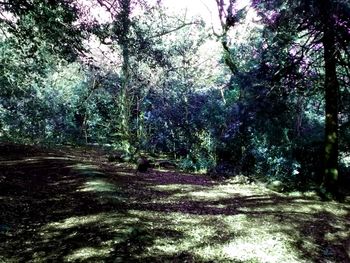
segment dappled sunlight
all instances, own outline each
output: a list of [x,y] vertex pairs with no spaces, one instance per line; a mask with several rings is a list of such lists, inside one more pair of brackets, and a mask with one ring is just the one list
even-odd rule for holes
[[290,234],[296,231],[295,226],[286,222],[278,225],[275,217],[262,214],[258,217],[251,217],[242,215],[230,216],[221,219],[233,233],[243,232],[245,234],[239,235],[233,235],[231,239],[225,244],[223,246],[223,250],[230,259],[248,261],[252,260],[258,262],[305,262],[299,258],[298,252],[293,249],[292,244],[294,237]]
[[194,254],[194,248],[198,249],[202,246],[209,242],[212,236],[216,234],[217,230],[215,225],[204,223],[205,217],[192,216],[180,213],[163,213],[159,212],[155,213],[133,210],[135,211],[130,211],[131,214],[146,218],[151,222],[151,229],[164,229],[164,233],[156,237],[153,244],[146,252],[145,256],[177,255],[185,251],[190,251]]
[[[286,243],[282,242],[282,238],[276,237],[276,235],[272,235],[270,236],[265,236],[261,239],[256,240],[256,237],[245,238],[244,240],[237,240],[228,244],[224,246],[224,251],[230,259],[235,260],[247,261],[260,262],[268,262],[272,263],[287,262],[294,263],[308,262],[300,259],[297,255],[293,255],[292,250],[286,248]],[[278,251],[278,253],[275,252]]]
[[5,165],[7,166],[21,164],[36,164],[41,163],[41,162],[46,160],[53,161],[66,161],[73,160],[73,159],[66,157],[53,156],[49,156],[45,157],[46,156],[42,156],[38,157],[33,157],[15,160],[12,160],[0,161],[0,165]]
[[191,185],[181,184],[167,184],[163,185],[158,185],[150,186],[151,189],[166,191],[172,191],[176,190],[178,191],[189,192],[197,190],[203,188],[203,187]]
[[247,216],[243,215],[231,216],[227,217],[206,215],[207,216],[200,216],[188,215],[180,213],[152,213],[140,211],[130,211],[130,213],[151,220],[153,229],[166,227],[166,228],[183,234],[174,236],[170,234],[158,237],[154,241],[153,246],[146,251],[144,256],[159,256],[166,255],[174,257],[180,253],[187,251],[192,253],[197,259],[206,260],[216,260],[220,261],[231,260],[236,260],[249,261],[254,260],[258,262],[305,262],[298,258],[298,254],[293,250],[291,244],[292,238],[282,231],[280,233],[273,230],[273,226],[272,221],[265,222],[266,218],[252,220]]
[[155,169],[158,170],[156,171],[163,173],[173,172],[173,169],[168,169],[161,167]]
[[[289,196],[287,197],[301,198],[298,201],[299,202],[307,202],[307,199],[313,198],[312,199],[318,200],[320,199],[316,192],[314,191],[309,191],[303,192],[297,191],[293,191],[285,194]],[[302,199],[302,198],[306,198],[306,200]]]
[[47,157],[40,157],[40,159],[45,160],[61,160],[65,161],[74,160],[73,158],[67,157],[50,156],[49,156]]
[[326,204],[323,202],[315,200],[307,200],[293,199],[289,200],[287,197],[284,202],[281,196],[281,200],[276,199],[264,200],[260,201],[263,202],[263,205],[259,207],[259,205],[251,207],[242,208],[242,211],[249,212],[276,212],[283,211],[283,213],[292,213],[297,214],[297,213],[305,215],[311,215],[321,212],[327,212],[340,217],[346,216],[349,212],[349,206],[344,205],[344,206],[335,203],[333,204],[330,202]]
[[[220,184],[207,185],[191,184],[181,184],[173,183],[157,185],[150,185],[149,188],[166,192],[174,192],[169,197],[169,199],[174,200],[181,200],[184,198],[188,198],[194,201],[217,201],[227,199],[231,199],[237,196],[247,196],[248,199],[251,194],[256,199],[257,192],[261,192],[261,197],[264,198],[269,199],[269,197],[265,195],[272,192],[268,190],[261,190],[258,186],[254,185],[246,185],[242,188],[242,184],[233,184],[224,182]],[[184,178],[184,182],[188,179]],[[272,203],[271,199],[268,201]]]
[[135,174],[133,173],[128,172],[124,172],[118,171],[117,174],[123,176],[135,176]]
[[229,197],[229,194],[224,192],[213,191],[209,191],[206,195],[206,192],[204,191],[197,191],[195,192],[189,193],[189,196],[193,197],[196,200],[221,200],[222,198]]
[[84,260],[88,260],[92,258],[103,258],[108,257],[111,251],[111,248],[107,247],[98,248],[92,247],[84,247],[86,248],[81,248],[74,251],[69,255],[68,255],[64,258],[65,260],[65,262],[74,262]]
[[43,229],[45,232],[45,230],[56,229],[67,229],[75,227],[93,223],[99,222],[100,220],[105,218],[105,215],[101,214],[99,215],[92,215],[86,216],[74,217],[68,218],[60,222],[53,222],[46,225]]
[[80,175],[93,176],[103,176],[104,174],[103,172],[99,171],[101,169],[96,165],[89,164],[83,163],[76,163],[78,164],[69,165],[65,167],[70,169],[74,172],[76,172],[80,174]]
[[39,163],[41,158],[26,158],[28,159],[18,160],[4,161],[0,161],[0,165],[11,166],[11,165],[26,164],[34,164]]
[[[337,240],[343,240],[349,238],[350,234],[350,230],[341,230],[342,229],[346,229],[347,226],[341,223],[334,226],[332,226],[340,230],[334,233],[326,233],[325,236],[325,240],[332,242],[340,242]],[[348,244],[348,248],[346,249],[350,249],[350,244]]]
[[49,183],[49,186],[61,186],[65,184],[69,185],[70,184],[74,184],[78,181],[77,180],[76,178],[66,177],[61,177],[63,178],[59,181],[51,183]]
[[189,193],[190,196],[196,199],[201,200],[217,200],[234,197],[236,195],[248,195],[254,193],[247,187],[243,188],[235,185],[226,184],[228,185],[218,185],[210,188],[205,191],[198,191]]
[[93,215],[81,216],[70,217],[58,222],[52,222],[42,227],[42,234],[45,234],[47,236],[52,232],[59,230],[64,230],[77,228],[90,225],[97,224],[101,226],[107,226],[110,231],[118,231],[123,230],[127,231],[130,227],[130,225],[139,223],[139,219],[132,214],[127,214],[121,213],[115,212],[117,213],[102,213]]
[[[187,184],[169,184],[144,186],[171,194],[154,201],[159,204],[165,203],[167,206],[160,212],[153,210],[153,206],[147,206],[148,202],[144,201],[146,211],[142,211],[142,204],[139,205],[140,209],[136,214],[148,218],[153,221],[152,228],[163,227],[161,222],[166,222],[167,228],[184,234],[177,238],[176,242],[170,237],[165,236],[156,238],[153,245],[149,250],[153,256],[157,254],[175,256],[181,252],[190,252],[196,259],[225,261],[230,260],[246,262],[310,262],[303,256],[315,257],[323,251],[315,240],[318,236],[317,222],[314,228],[310,224],[319,218],[323,221],[323,213],[329,214],[330,218],[343,218],[329,221],[329,227],[333,228],[332,234],[325,234],[325,241],[346,240],[350,235],[349,227],[350,223],[345,219],[350,210],[350,205],[331,202],[321,202],[312,194],[296,194],[289,196],[273,192],[259,185],[250,185],[227,183],[223,183],[210,186],[202,186]],[[306,237],[304,231],[316,231]]]
[[[27,179],[34,191],[24,191],[22,186],[14,193],[6,192],[1,200],[17,209],[5,211],[7,241],[3,246],[9,251],[14,247],[23,247],[17,255],[4,254],[4,258],[10,262],[47,262],[54,258],[61,262],[227,262],[309,262],[321,256],[333,263],[335,257],[343,259],[349,258],[350,214],[350,204],[333,202],[322,202],[312,194],[295,192],[288,195],[271,191],[259,184],[246,184],[233,180],[215,181],[203,175],[183,174],[172,172],[164,173],[154,170],[144,173],[136,173],[130,169],[119,167],[98,165],[97,162],[53,158],[23,165],[23,169],[30,171],[29,175],[23,178],[22,169],[16,168],[18,178],[14,176],[5,178],[13,180],[12,185]],[[14,170],[14,166],[8,166],[9,175]]]
[[72,248],[69,253],[64,258],[63,262],[73,262],[98,258],[107,258],[112,256],[116,247],[121,246],[125,246],[124,242],[132,242],[132,239],[143,233],[142,230],[142,225],[147,224],[151,228],[151,222],[143,222],[134,213],[102,213],[94,215],[70,217],[58,222],[52,222],[42,227],[39,235],[42,239],[44,243],[50,243],[64,236],[68,246],[71,241],[76,248]]
[[[282,251],[291,255],[290,246],[288,243],[289,239],[287,235],[273,233],[266,229],[266,223],[262,229],[263,218],[262,222],[250,221],[248,217],[243,215],[232,216],[224,218],[220,216],[200,216],[186,215],[179,213],[167,213],[169,214],[155,213],[151,214],[143,212],[135,212],[134,214],[155,218],[154,222],[160,222],[152,225],[155,229],[159,224],[162,228],[162,222],[166,222],[168,228],[184,234],[175,240],[170,236],[166,236],[158,238],[154,241],[154,245],[150,249],[153,253],[171,255],[175,255],[184,251],[191,251],[196,257],[205,260],[226,260],[230,259],[237,260],[248,260],[259,259],[265,262],[266,256],[264,258],[264,252],[271,255],[277,259],[270,262],[298,262],[296,261],[280,261],[286,259],[284,255],[276,256],[273,250]],[[287,259],[292,259],[293,255]]]
[[69,168],[75,171],[86,171],[86,170],[90,171],[95,170],[99,170],[100,168],[96,165],[89,164],[83,163],[79,163],[75,164],[66,166],[66,168]]
[[81,192],[114,192],[118,191],[118,189],[115,185],[108,182],[104,180],[100,179],[95,179],[97,180],[93,180],[85,182],[83,186],[79,189],[76,191]]

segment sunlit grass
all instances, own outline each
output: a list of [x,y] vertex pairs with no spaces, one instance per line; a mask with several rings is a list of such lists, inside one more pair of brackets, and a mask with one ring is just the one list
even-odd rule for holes
[[134,174],[129,172],[122,172],[118,171],[118,175],[125,176],[134,176]]
[[118,191],[118,188],[113,184],[101,179],[97,179],[95,180],[87,181],[81,188],[76,191],[83,192],[113,192]]
[[[109,165],[107,170],[91,163],[86,163],[68,158],[44,157],[36,157],[9,163],[9,165],[28,163],[36,165],[43,160],[51,160],[70,161],[61,166],[70,172],[59,177],[57,181],[48,182],[48,186],[56,187],[65,185],[74,186],[71,198],[66,201],[72,203],[75,197],[82,199],[72,206],[62,207],[58,214],[66,217],[57,218],[39,228],[38,234],[41,244],[49,244],[53,243],[66,248],[62,262],[101,262],[120,256],[120,262],[126,261],[122,257],[126,255],[137,261],[147,260],[152,258],[170,260],[174,258],[180,262],[187,260],[191,262],[302,262],[311,262],[308,257],[313,259],[322,255],[324,247],[315,240],[320,231],[319,227],[325,225],[330,231],[323,233],[323,241],[341,247],[346,246],[350,258],[350,247],[342,241],[350,239],[350,223],[347,219],[350,209],[350,205],[333,202],[321,202],[314,192],[305,193],[297,192],[286,194],[276,193],[259,184],[244,184],[237,178],[219,182],[212,181],[208,178],[202,181],[200,176],[162,173],[152,171],[143,175],[118,167],[112,174]],[[37,254],[37,262],[44,262],[55,255],[39,250]],[[81,204],[97,208],[103,205],[106,209],[95,213],[90,210],[85,211]],[[50,197],[51,201],[59,202],[66,199],[60,195]],[[331,258],[327,258],[328,262],[336,262]]]
[[50,156],[49,156],[45,157],[41,157],[37,159],[48,160],[62,160],[60,161],[74,160],[74,159],[67,157]]
[[98,258],[102,258],[108,256],[111,250],[110,248],[104,248],[106,247],[99,248],[89,247],[85,247],[83,248],[77,249],[77,250],[65,257],[65,262],[74,262],[84,260],[88,260],[88,259],[97,257]]
[[75,164],[66,166],[66,168],[69,168],[75,171],[79,171],[92,170],[99,170],[100,168],[96,165],[82,163],[79,163]]
[[176,255],[184,251],[191,251],[198,259],[205,260],[217,260],[221,261],[230,260],[242,260],[252,262],[304,262],[297,260],[297,254],[293,252],[289,244],[290,237],[280,233],[276,233],[273,224],[269,228],[267,223],[262,226],[259,222],[249,219],[246,215],[229,216],[202,216],[186,215],[179,213],[170,213],[168,214],[133,211],[132,214],[157,222],[160,228],[165,226],[183,234],[175,240],[170,237],[165,236],[156,238],[153,246],[149,248],[147,253],[154,256],[158,255]]
[[167,191],[175,191],[188,192],[193,191],[204,188],[205,187],[200,186],[196,186],[187,184],[165,184],[161,185],[158,185],[150,186],[151,189],[153,189]]
[[[147,234],[153,235],[154,241],[152,245],[148,246],[146,250],[139,252],[138,257],[159,257],[166,256],[175,257],[182,252],[188,252],[192,254],[199,260],[212,260],[223,262],[230,260],[240,260],[244,262],[309,262],[300,258],[299,252],[290,245],[293,243],[293,235],[287,235],[273,224],[262,224],[262,221],[249,220],[247,216],[232,216],[224,218],[220,216],[190,216],[179,213],[165,214],[167,213],[155,213],[149,212],[131,211],[132,216],[139,216],[148,227]],[[108,224],[111,230],[115,234],[115,238],[104,244],[99,248],[85,248],[79,249],[67,257],[67,261],[76,260],[82,260],[93,256],[97,256],[103,257],[113,250],[113,246],[118,243],[124,242],[126,237],[132,232],[128,225],[133,224],[138,225],[138,220],[133,217],[129,221],[127,217],[117,221],[116,216],[111,220],[103,221],[109,216],[100,218],[96,217],[89,220],[79,220],[81,224],[91,223],[93,221]],[[180,235],[155,235],[152,230],[164,228],[175,231]],[[317,249],[317,245],[311,240],[304,239],[302,246],[310,251]],[[61,227],[72,227],[72,221],[77,222],[76,219],[66,221]],[[291,225],[288,230],[297,234]],[[342,233],[343,237],[347,233]]]
[[[334,216],[343,217],[349,212],[349,206],[331,202],[325,203],[320,201],[312,194],[307,195],[299,194],[300,199],[282,201],[287,197],[256,185],[248,186],[228,183],[211,187],[201,187],[189,185],[176,184],[156,186],[153,188],[173,191],[178,190],[178,192],[168,198],[172,202],[188,200],[203,201],[219,201],[215,208],[226,208],[226,203],[233,205],[235,197],[244,197],[247,202],[255,202],[253,207],[239,207],[237,215],[191,215],[184,213],[152,213],[135,211],[134,214],[148,218],[152,221],[157,222],[166,221],[169,228],[185,234],[175,242],[166,237],[157,238],[153,246],[149,248],[148,253],[173,255],[174,256],[182,251],[189,251],[199,259],[204,260],[216,260],[225,262],[227,260],[239,260],[245,262],[307,262],[295,247],[295,243],[300,242],[302,247],[312,255],[319,249],[319,245],[315,243],[312,237],[300,237],[299,225],[313,220],[318,213],[328,213]],[[327,237],[331,240],[332,236],[336,238],[346,238],[350,234],[345,221],[333,222],[340,231]],[[272,194],[282,199],[276,202],[269,196]]]
[[165,191],[172,191],[176,192],[169,198],[172,200],[185,198],[189,198],[192,200],[203,201],[207,201],[222,200],[226,198],[232,198],[236,195],[251,195],[272,193],[266,189],[259,186],[253,185],[254,186],[248,185],[242,187],[242,184],[234,184],[229,181],[222,184],[217,185],[213,186],[206,186],[186,184],[171,184],[151,185],[150,188],[153,189]]
[[68,229],[88,224],[100,222],[98,221],[105,219],[106,215],[102,214],[97,214],[99,215],[94,215],[75,217],[71,217],[66,219],[59,222],[53,222],[46,225],[43,229],[44,231],[48,231],[51,229]]

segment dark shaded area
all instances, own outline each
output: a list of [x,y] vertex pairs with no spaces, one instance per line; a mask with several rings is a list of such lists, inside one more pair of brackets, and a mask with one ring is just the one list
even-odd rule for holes
[[[152,219],[145,216],[136,216],[129,211],[145,211],[170,213],[175,212],[198,215],[228,215],[245,214],[249,217],[259,218],[265,216],[272,216],[276,223],[291,224],[298,228],[299,236],[296,236],[294,245],[303,257],[310,262],[349,262],[350,237],[338,236],[330,242],[325,236],[339,231],[335,225],[338,220],[345,220],[346,227],[350,228],[350,211],[342,218],[326,211],[315,214],[312,218],[306,213],[263,210],[272,205],[286,205],[300,201],[305,205],[315,203],[315,199],[287,197],[275,194],[243,196],[238,195],[213,201],[197,201],[186,199],[166,204],[159,202],[160,198],[169,196],[182,192],[178,190],[156,190],[151,186],[186,185],[205,191],[223,182],[212,181],[209,177],[171,172],[164,173],[155,170],[145,173],[136,173],[135,169],[103,162],[108,157],[95,155],[91,152],[76,150],[69,148],[58,152],[29,147],[14,146],[13,150],[8,145],[0,147],[1,158],[0,165],[0,262],[66,262],[67,256],[80,249],[91,248],[103,251],[104,245],[109,242],[113,243],[113,250],[87,257],[72,259],[71,262],[202,262],[202,260],[188,252],[179,252],[177,256],[161,255],[154,257],[140,257],[154,243],[155,239],[165,237],[176,243],[186,234],[166,227],[158,228],[148,226]],[[218,244],[223,244],[229,240],[219,233],[209,241]],[[318,246],[317,251],[311,251],[304,245],[307,240]],[[112,225],[108,220],[114,220]],[[162,222],[165,227],[168,222]]]

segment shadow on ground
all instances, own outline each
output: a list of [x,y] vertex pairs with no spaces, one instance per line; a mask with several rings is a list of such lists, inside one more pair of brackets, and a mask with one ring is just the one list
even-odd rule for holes
[[279,195],[255,185],[242,185],[230,182],[214,182],[208,177],[170,172],[151,171],[147,173],[136,173],[132,168],[104,162],[104,157],[70,150],[55,152],[17,146],[12,151],[9,145],[2,152],[0,147],[0,233],[0,262],[350,262],[350,205],[319,201],[316,197]]

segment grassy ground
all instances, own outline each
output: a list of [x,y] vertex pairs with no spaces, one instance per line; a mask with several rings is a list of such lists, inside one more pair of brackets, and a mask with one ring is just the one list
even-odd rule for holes
[[256,184],[243,184],[240,180],[214,181],[208,177],[167,171],[153,170],[146,173],[136,173],[134,169],[126,165],[109,163],[103,152],[92,150],[65,149],[60,151],[46,151],[29,147],[1,145],[0,150],[0,262],[279,262],[350,262],[350,203],[322,202],[312,193],[291,193],[287,195],[278,194]]

